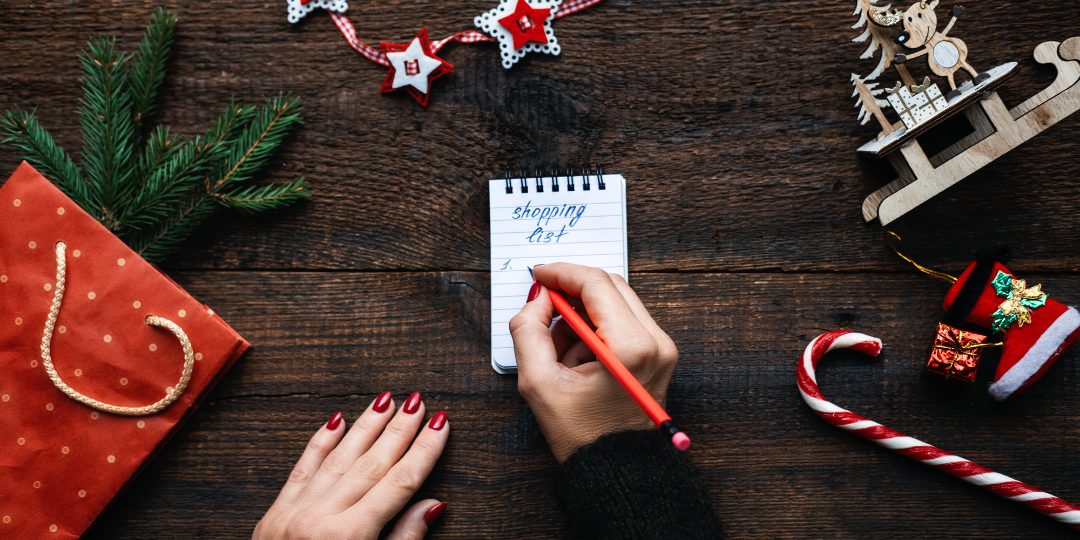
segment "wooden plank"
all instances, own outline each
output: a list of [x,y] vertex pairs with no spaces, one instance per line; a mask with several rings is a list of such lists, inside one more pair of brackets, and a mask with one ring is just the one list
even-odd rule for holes
[[[945,536],[952,538],[1071,538],[1068,528],[836,429],[817,419],[797,396],[795,362],[808,341],[820,332],[850,327],[883,338],[886,347],[879,360],[841,351],[820,364],[819,379],[823,393],[840,405],[1069,500],[1080,501],[1074,453],[1080,434],[1080,353],[1070,349],[1032,391],[1002,406],[986,395],[994,353],[983,364],[976,387],[947,391],[919,378],[947,284],[916,274],[633,274],[630,280],[661,327],[670,333],[682,353],[669,393],[668,410],[696,441],[689,455],[699,468],[731,538],[855,538]],[[517,393],[514,378],[493,374],[488,361],[486,273],[399,273],[178,272],[172,277],[209,305],[254,344],[190,421],[87,538],[243,538],[270,504],[311,431],[338,409],[353,419],[380,391],[391,390],[399,403],[411,391],[422,391],[430,411],[447,409],[453,429],[448,450],[420,494],[449,500],[450,508],[430,538],[563,538],[566,528],[551,496],[552,460],[532,416]],[[1080,276],[1024,275],[1057,299],[1073,304],[1080,297]]]
[[[182,134],[199,134],[230,95],[250,100],[285,89],[300,95],[307,106],[307,122],[273,161],[264,179],[282,181],[303,174],[310,179],[317,196],[296,208],[261,217],[226,213],[213,219],[166,268],[486,270],[488,253],[485,181],[508,167],[601,162],[629,178],[630,267],[636,271],[893,270],[877,230],[861,223],[858,210],[863,198],[896,177],[885,161],[857,157],[854,150],[876,131],[857,124],[848,83],[851,72],[867,72],[874,63],[856,59],[864,45],[851,43],[849,6],[728,1],[666,0],[641,5],[609,0],[555,24],[564,51],[559,57],[530,59],[510,70],[501,69],[494,45],[449,45],[444,56],[458,68],[438,81],[429,109],[423,110],[407,96],[378,94],[385,71],[348,48],[326,15],[316,12],[295,27],[287,24],[283,4],[239,0],[228,4],[164,2],[180,14],[180,28],[160,118]],[[995,239],[1018,247],[1018,270],[1071,272],[1080,267],[1077,212],[1080,121],[1070,118],[895,222],[895,228],[946,265],[963,264],[974,247]],[[78,151],[76,49],[96,33],[118,34],[123,49],[132,51],[151,8],[147,4],[6,4],[0,24],[0,108],[33,108],[65,149]],[[1059,2],[1028,5],[986,4],[967,12],[950,34],[967,41],[976,68],[1018,60],[1022,71],[999,92],[1007,104],[1018,104],[1051,83],[1054,75],[1031,58],[1034,47],[1047,39],[1066,39],[1080,18],[1080,5]],[[472,15],[491,8],[491,1],[447,4],[392,0],[352,8],[362,40],[407,40],[422,21],[437,37],[470,27]],[[0,164],[9,172],[18,164],[12,147],[0,144]],[[995,216],[971,228],[971,216]]]

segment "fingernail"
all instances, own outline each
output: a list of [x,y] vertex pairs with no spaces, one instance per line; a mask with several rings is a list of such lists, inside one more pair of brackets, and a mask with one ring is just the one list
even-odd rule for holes
[[341,422],[343,417],[341,411],[334,413],[327,422],[326,426],[328,430],[332,431],[337,429]]
[[391,402],[391,394],[388,390],[379,395],[373,404],[373,410],[376,412],[381,413],[385,412],[388,408]]
[[532,301],[538,296],[540,289],[540,284],[535,282],[534,282],[530,289],[527,299],[527,303]]
[[425,513],[424,518],[425,523],[429,526],[436,520],[441,516],[447,505],[447,502],[440,502]]
[[405,402],[403,406],[403,411],[407,414],[412,414],[416,412],[419,408],[421,401],[421,396],[419,392],[413,392],[408,398]]
[[429,423],[429,428],[436,431],[440,430],[445,426],[447,417],[445,411],[440,411],[435,414]]

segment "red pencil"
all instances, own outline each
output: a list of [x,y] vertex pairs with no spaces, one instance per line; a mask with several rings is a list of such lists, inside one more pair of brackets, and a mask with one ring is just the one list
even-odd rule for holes
[[672,444],[681,451],[687,450],[691,443],[690,438],[673,424],[671,418],[581,317],[560,293],[549,290],[549,295],[554,306],[563,318],[594,353],[600,361],[611,373],[658,427],[664,435],[671,437]]

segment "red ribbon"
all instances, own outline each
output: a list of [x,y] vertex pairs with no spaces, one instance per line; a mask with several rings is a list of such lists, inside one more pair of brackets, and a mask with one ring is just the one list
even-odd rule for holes
[[[345,15],[337,12],[329,11],[330,16],[352,48],[370,60],[381,65],[389,67],[390,63],[383,52],[360,41],[356,36],[355,28]],[[432,53],[436,53],[447,44],[451,42],[467,43],[494,42],[496,39],[474,30],[467,30],[450,36],[441,40],[431,42]],[[592,6],[602,0],[568,0],[560,5],[559,10],[551,17],[560,18]],[[302,0],[302,4],[310,0]]]

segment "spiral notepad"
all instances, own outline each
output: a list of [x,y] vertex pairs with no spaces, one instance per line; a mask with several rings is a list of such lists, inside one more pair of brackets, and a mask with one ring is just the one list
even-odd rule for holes
[[517,365],[508,322],[525,304],[532,281],[528,267],[546,263],[565,262],[601,268],[628,278],[625,185],[622,175],[604,174],[598,166],[594,170],[584,169],[580,174],[512,175],[490,181],[491,271],[491,329],[492,365],[498,373],[513,373]]

